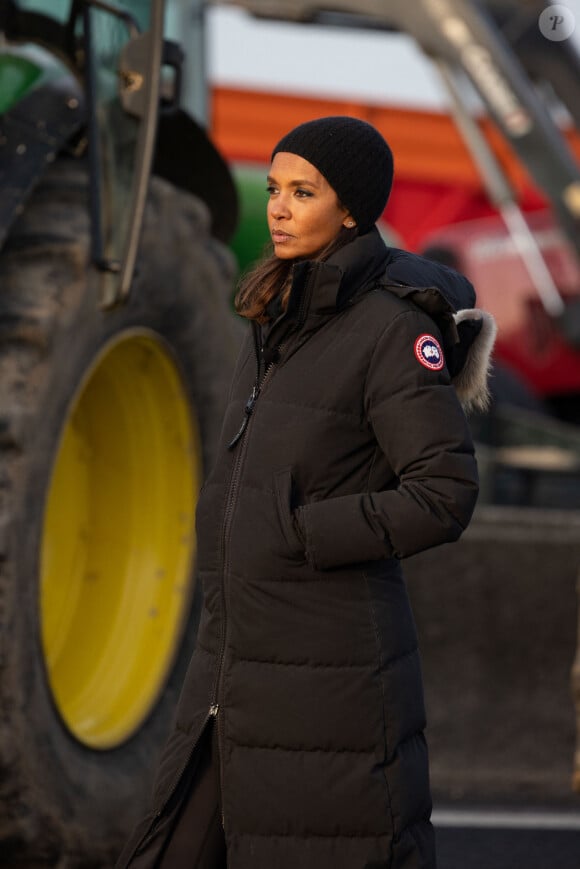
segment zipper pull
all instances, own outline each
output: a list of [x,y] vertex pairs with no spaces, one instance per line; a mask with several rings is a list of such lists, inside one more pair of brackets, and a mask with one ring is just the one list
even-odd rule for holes
[[212,704],[209,709],[209,716],[215,718],[217,718],[219,711],[219,705],[217,704]]
[[240,428],[234,437],[228,445],[228,450],[233,449],[241,439],[245,431],[254,408],[259,392],[259,388],[255,385],[249,398],[246,403],[244,410],[244,417]]

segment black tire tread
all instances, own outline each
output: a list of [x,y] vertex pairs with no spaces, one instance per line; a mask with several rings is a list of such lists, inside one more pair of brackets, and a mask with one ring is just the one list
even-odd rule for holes
[[[176,349],[191,361],[186,373],[193,403],[202,409],[203,463],[209,464],[221,420],[221,411],[237,347],[236,328],[227,321],[227,297],[233,277],[233,256],[209,235],[209,216],[204,205],[159,179],[152,181],[136,278],[129,306],[106,313],[99,309],[98,275],[90,267],[86,166],[78,160],[58,159],[33,195],[0,255],[0,865],[7,867],[65,866],[69,869],[107,866],[130,830],[129,822],[139,810],[137,802],[119,822],[105,804],[119,785],[124,765],[129,769],[151,766],[151,744],[158,749],[170,715],[166,710],[153,721],[147,749],[136,740],[110,754],[111,781],[106,790],[95,781],[82,781],[83,750],[71,739],[70,754],[80,757],[78,774],[72,770],[70,795],[57,780],[68,774],[67,763],[51,752],[49,730],[59,728],[58,720],[31,727],[30,716],[36,714],[35,697],[42,689],[26,682],[31,667],[26,659],[34,654],[34,639],[27,645],[23,623],[34,621],[29,611],[37,605],[37,589],[22,564],[22,553],[39,547],[35,538],[42,488],[35,489],[34,476],[41,476],[48,461],[46,432],[63,406],[53,407],[51,392],[60,395],[60,380],[71,380],[67,360],[82,352],[82,331],[87,323],[88,343],[144,319],[174,334]],[[146,789],[151,773],[147,772],[144,785],[134,780],[135,798]],[[192,347],[192,334],[209,336],[201,348]],[[145,286],[159,286],[159,291],[141,299]],[[93,800],[94,829],[89,829],[86,821]],[[181,307],[174,315],[165,293]],[[183,323],[172,320],[183,319],[188,310],[192,320]],[[170,706],[179,687],[171,687]],[[62,745],[67,735],[57,734]]]

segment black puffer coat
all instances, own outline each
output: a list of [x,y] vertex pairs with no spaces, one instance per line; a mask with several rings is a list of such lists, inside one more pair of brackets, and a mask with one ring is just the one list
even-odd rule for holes
[[[132,867],[153,867],[158,842],[176,804],[175,786],[205,725],[216,711],[222,771],[222,796],[229,869],[422,869],[435,866],[421,677],[416,632],[398,559],[458,537],[469,522],[477,494],[477,471],[467,425],[438,346],[453,333],[450,309],[474,305],[472,285],[444,268],[385,247],[376,229],[343,248],[327,263],[297,265],[288,312],[271,327],[265,352],[273,363],[265,373],[250,334],[241,351],[224,422],[219,458],[203,489],[198,506],[198,567],[206,597],[197,645],[184,686],[175,729],[164,754],[155,801],[160,814],[141,841]],[[389,281],[440,284],[452,299],[451,305],[432,291],[424,291],[447,336],[407,296],[415,291],[385,289],[385,270]]]

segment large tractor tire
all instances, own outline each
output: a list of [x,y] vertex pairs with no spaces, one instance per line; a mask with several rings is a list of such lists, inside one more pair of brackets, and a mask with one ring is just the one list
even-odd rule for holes
[[0,864],[4,867],[109,867],[147,801],[158,755],[167,734],[186,663],[194,645],[199,607],[195,586],[194,513],[199,486],[212,457],[238,340],[228,300],[234,261],[225,247],[210,237],[208,212],[201,202],[153,178],[136,277],[128,304],[106,311],[99,308],[98,275],[89,263],[90,232],[85,168],[78,160],[62,159],[46,176],[15,226],[0,258]]

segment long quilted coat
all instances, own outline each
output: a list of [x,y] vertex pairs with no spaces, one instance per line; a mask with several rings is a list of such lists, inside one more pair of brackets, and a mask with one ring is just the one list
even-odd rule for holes
[[224,422],[218,462],[202,490],[198,508],[198,563],[205,599],[197,646],[185,681],[174,730],[164,754],[155,794],[155,813],[146,819],[126,854],[133,852],[132,868],[154,867],[160,841],[179,800],[175,786],[209,720],[217,723],[221,765],[223,815],[230,869],[425,869],[435,865],[421,676],[416,632],[398,559],[459,537],[471,517],[477,493],[477,473],[468,429],[443,359],[436,355],[445,338],[431,318],[409,299],[421,296],[399,286],[394,293],[384,283],[439,283],[451,300],[438,305],[447,324],[452,308],[473,306],[472,285],[445,269],[384,246],[376,229],[343,248],[326,263],[296,265],[288,312],[272,326],[262,354],[250,333],[239,356]]

